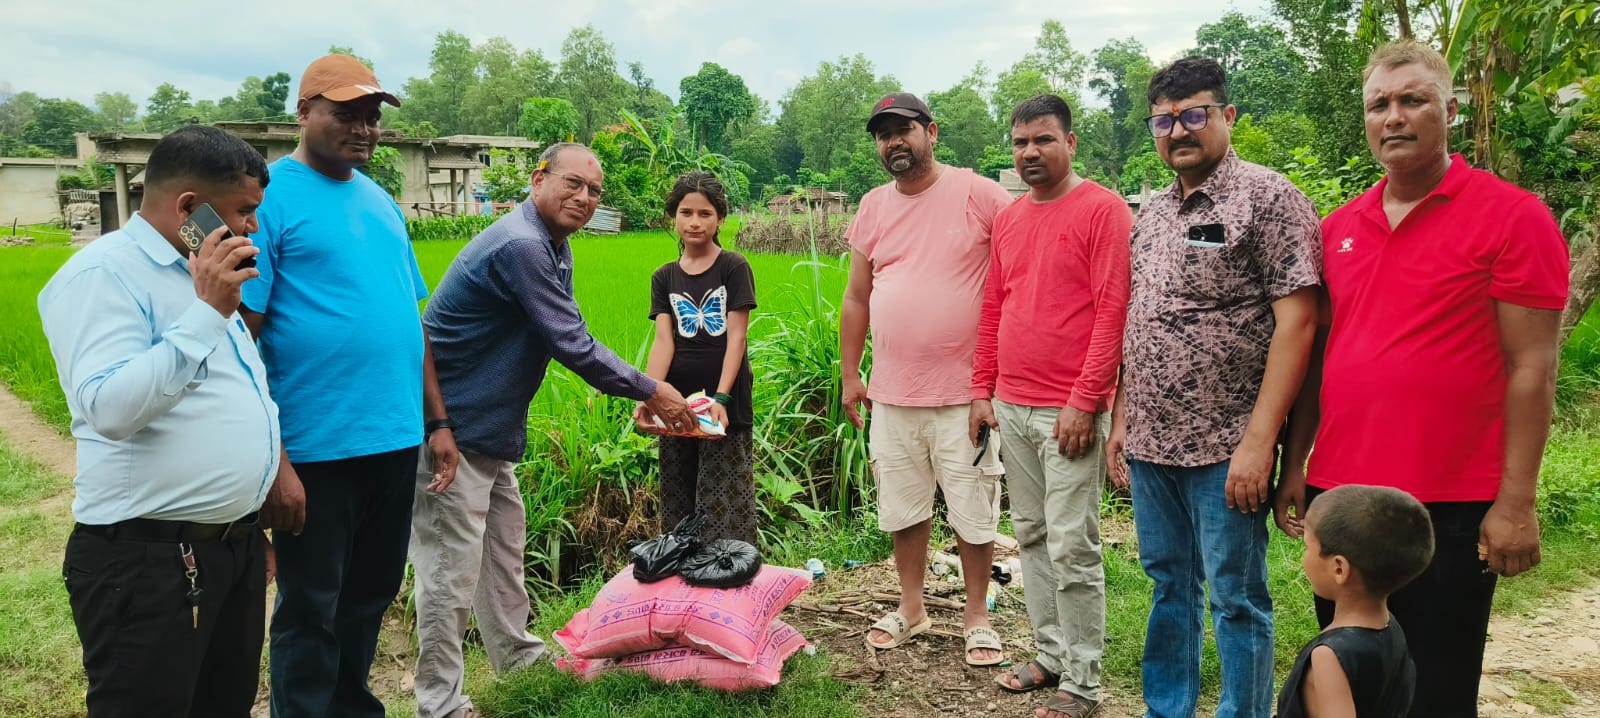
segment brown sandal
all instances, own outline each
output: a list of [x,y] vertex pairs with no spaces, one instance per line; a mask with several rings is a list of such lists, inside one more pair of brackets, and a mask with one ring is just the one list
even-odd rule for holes
[[[1053,687],[1058,684],[1060,676],[1046,669],[1035,660],[1021,666],[1015,666],[997,676],[995,682],[1003,689],[1012,693],[1027,693],[1042,688]],[[1020,687],[1012,687],[1008,681],[1014,677]],[[1034,677],[1034,670],[1027,670],[1034,667],[1042,678],[1037,680]]]
[[1043,707],[1047,713],[1056,713],[1071,718],[1090,718],[1095,715],[1100,707],[1100,702],[1087,699],[1063,690],[1049,698],[1045,703]]

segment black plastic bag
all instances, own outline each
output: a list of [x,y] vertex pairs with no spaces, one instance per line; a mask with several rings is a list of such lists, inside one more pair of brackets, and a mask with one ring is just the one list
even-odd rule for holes
[[634,557],[633,566],[634,578],[642,583],[652,583],[675,575],[681,560],[691,555],[700,548],[698,533],[706,518],[699,512],[683,519],[671,530],[653,539],[640,543],[630,549]]
[[706,544],[693,554],[681,560],[678,565],[678,573],[691,585],[715,588],[731,588],[748,584],[754,579],[762,565],[762,558],[756,547],[746,542],[733,539],[719,539]]

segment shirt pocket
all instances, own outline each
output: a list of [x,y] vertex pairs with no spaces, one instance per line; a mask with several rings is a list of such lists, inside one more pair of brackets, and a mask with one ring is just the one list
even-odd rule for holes
[[[1174,290],[1176,295],[1217,305],[1232,304],[1259,292],[1249,251],[1248,224],[1221,217],[1213,219],[1198,219],[1182,227],[1182,235],[1175,238],[1176,286]],[[1191,228],[1207,224],[1219,225],[1222,229],[1221,243],[1214,243],[1215,235],[1195,238],[1199,241],[1191,241]]]

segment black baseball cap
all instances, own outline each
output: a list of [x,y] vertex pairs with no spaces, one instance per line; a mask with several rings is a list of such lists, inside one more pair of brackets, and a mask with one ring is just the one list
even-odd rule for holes
[[893,115],[907,117],[927,123],[932,123],[931,111],[924,102],[911,93],[898,92],[886,95],[876,103],[867,123],[867,128],[870,133],[874,124],[882,115]]

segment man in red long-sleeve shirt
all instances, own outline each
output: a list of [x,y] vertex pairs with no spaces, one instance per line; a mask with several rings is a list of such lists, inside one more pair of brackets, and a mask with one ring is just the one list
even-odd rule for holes
[[1100,670],[1104,644],[1104,578],[1098,524],[1099,498],[1108,469],[1094,447],[1105,440],[1121,352],[1129,291],[1131,212],[1119,195],[1074,173],[1072,163],[1076,148],[1069,106],[1056,95],[1040,95],[1020,103],[1012,113],[1013,158],[1019,174],[1030,186],[1029,195],[1003,210],[996,218],[975,355],[969,425],[975,442],[980,425],[1001,429],[1015,533],[1021,547],[1025,595],[1038,653],[1033,662],[1013,668],[996,679],[1004,689],[1021,692],[1060,683],[1057,695],[1044,705],[1048,715],[1086,715],[1100,700]]

